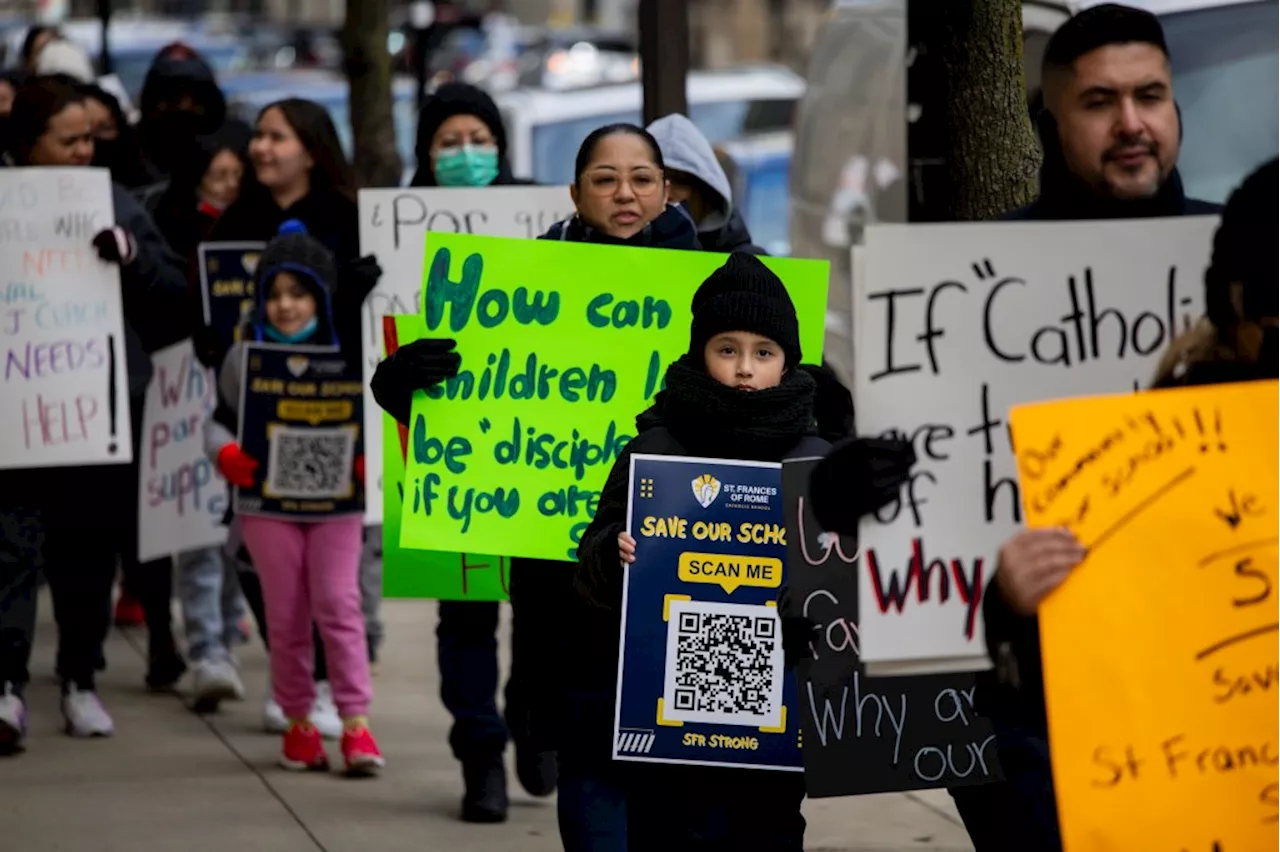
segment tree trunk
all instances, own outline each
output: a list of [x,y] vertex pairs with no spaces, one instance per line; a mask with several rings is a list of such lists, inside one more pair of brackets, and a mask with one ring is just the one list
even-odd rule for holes
[[353,168],[360,187],[398,186],[401,182],[402,164],[396,143],[391,86],[390,58],[387,50],[388,28],[388,0],[347,0],[345,22],[342,35],[346,76],[349,82],[349,112],[353,135]]
[[926,3],[930,8],[926,40],[930,59],[927,85],[939,87],[933,100],[940,110],[938,129],[945,138],[945,167],[936,172],[939,192],[929,218],[953,221],[989,220],[1029,203],[1036,198],[1041,151],[1027,109],[1022,50],[1022,0],[970,0],[966,2]]

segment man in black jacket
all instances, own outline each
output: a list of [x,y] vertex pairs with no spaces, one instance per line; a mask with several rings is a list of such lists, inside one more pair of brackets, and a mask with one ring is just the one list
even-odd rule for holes
[[[1216,214],[1221,206],[1185,197],[1177,166],[1182,127],[1174,96],[1170,60],[1161,25],[1151,13],[1108,3],[1081,12],[1062,26],[1049,41],[1043,62],[1044,108],[1036,120],[1044,150],[1040,195],[1034,203],[1005,217],[1011,219],[1044,220],[1129,218]],[[1034,607],[1081,559],[1084,551],[1067,530],[1039,529],[1019,531],[1000,551],[998,567],[984,601],[987,645],[996,670],[981,677],[978,697],[983,710],[996,723],[1001,764],[1022,799],[1032,834],[1022,847],[1027,850],[1061,850],[1051,774],[1038,630]]]

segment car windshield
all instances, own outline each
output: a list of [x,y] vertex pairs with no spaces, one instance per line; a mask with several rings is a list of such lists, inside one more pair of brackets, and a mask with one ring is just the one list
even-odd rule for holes
[[[574,157],[583,140],[595,129],[608,124],[623,122],[638,124],[641,120],[639,111],[602,114],[564,121],[537,125],[532,131],[533,180],[545,185],[565,185],[573,182]],[[692,103],[689,117],[713,145],[739,137],[747,127],[748,115],[754,112],[755,103],[745,100]]]
[[748,174],[744,188],[745,203],[742,208],[743,216],[754,243],[765,249],[770,255],[783,256],[790,254],[789,235],[789,177],[786,163],[780,162]]
[[1162,19],[1173,65],[1176,99],[1181,109],[1184,134],[1178,166],[1188,196],[1222,203],[1233,188],[1260,163],[1277,156],[1280,90],[1277,81],[1278,52],[1276,34],[1280,21],[1280,6],[1272,0],[1165,15]]

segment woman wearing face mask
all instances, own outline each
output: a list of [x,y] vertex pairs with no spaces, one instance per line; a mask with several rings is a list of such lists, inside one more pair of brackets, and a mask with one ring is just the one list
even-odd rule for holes
[[[382,274],[373,257],[359,258],[358,211],[354,196],[354,180],[331,118],[324,108],[309,100],[290,98],[268,105],[259,114],[249,146],[250,169],[238,198],[213,225],[208,242],[267,242],[276,236],[285,220],[297,219],[310,235],[332,253],[339,269],[332,314],[335,336],[350,364],[356,364],[361,354],[361,305]],[[317,702],[310,719],[326,737],[337,738],[342,729],[326,678],[322,644],[316,643]],[[260,584],[255,574],[245,573],[240,578],[244,593],[261,627],[266,622]],[[269,732],[280,733],[288,727],[281,708],[270,699],[264,711],[264,726]],[[372,603],[366,603],[370,614],[369,647],[374,654],[379,633]],[[221,363],[226,352],[201,353],[213,363]]]
[[[74,736],[110,736],[114,724],[95,694],[95,677],[109,620],[109,604],[118,559],[132,547],[137,528],[135,510],[138,466],[121,464],[4,471],[0,479],[0,526],[4,531],[3,546],[17,557],[0,563],[0,717],[0,751],[20,747],[26,717],[20,695],[26,682],[34,613],[35,579],[41,556],[54,600],[59,632],[58,671],[63,681],[62,708],[68,733]],[[175,342],[171,318],[182,310],[185,284],[181,266],[146,213],[127,191],[117,185],[112,188],[115,225],[99,233],[92,241],[98,257],[119,267],[124,320],[124,343],[136,460],[144,396],[151,373],[150,352]],[[13,107],[9,161],[13,166],[38,168],[83,167],[92,163],[95,142],[83,94],[75,87],[52,80],[35,80],[20,88]],[[148,608],[150,636],[149,684],[160,686],[173,683],[183,667],[169,632],[167,591],[160,588],[161,599],[143,602]],[[104,494],[91,512],[67,496],[72,494]]]
[[419,167],[411,182],[414,187],[472,187],[528,184],[513,177],[507,159],[507,138],[499,110],[490,96],[476,87],[460,83],[450,83],[442,86],[424,102],[420,111],[416,151]]
[[145,165],[135,130],[129,123],[116,97],[96,84],[83,84],[81,88],[93,130],[95,141],[93,165],[106,168],[111,172],[113,182],[132,190],[147,186],[152,180]]

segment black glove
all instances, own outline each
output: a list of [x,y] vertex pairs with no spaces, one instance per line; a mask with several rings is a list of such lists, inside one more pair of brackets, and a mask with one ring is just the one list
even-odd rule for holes
[[429,389],[457,376],[462,357],[453,350],[457,343],[451,339],[422,339],[402,346],[379,364],[371,381],[371,389],[377,403],[403,425],[409,426],[412,396],[415,391]]
[[810,479],[810,502],[817,520],[825,531],[856,536],[859,519],[878,510],[898,497],[902,485],[908,481],[916,458],[912,442],[895,438],[852,438],[836,446],[826,458],[815,467]]
[[127,230],[117,225],[99,232],[94,238],[92,242],[98,254],[103,261],[116,264],[125,268],[136,260],[138,251],[136,240]]
[[817,384],[814,406],[814,411],[820,438],[834,444],[852,435],[854,427],[854,402],[850,390],[842,384],[832,369],[824,363],[822,366],[801,363],[800,368],[809,374]]
[[222,336],[218,331],[201,323],[195,329],[192,334],[193,348],[198,361],[204,366],[215,370],[219,369],[227,349]]
[[374,255],[369,255],[349,262],[339,271],[339,290],[346,288],[351,301],[358,305],[363,303],[365,299],[381,278],[383,272]]
[[784,663],[787,668],[795,668],[801,660],[813,658],[811,642],[817,639],[820,626],[810,618],[799,615],[785,615],[780,617],[784,656]]

